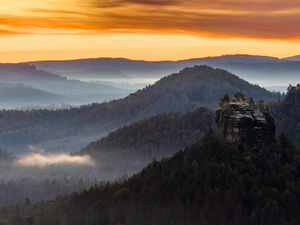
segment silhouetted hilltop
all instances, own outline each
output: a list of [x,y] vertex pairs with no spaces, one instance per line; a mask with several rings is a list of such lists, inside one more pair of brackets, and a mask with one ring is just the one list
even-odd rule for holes
[[22,149],[29,144],[37,144],[50,149],[57,149],[73,151],[106,134],[111,131],[140,119],[146,118],[164,112],[179,112],[190,111],[201,106],[211,107],[216,108],[219,98],[224,93],[232,94],[241,90],[247,95],[252,96],[257,100],[261,99],[268,100],[277,99],[277,95],[255,85],[249,83],[226,71],[205,66],[197,66],[185,69],[178,73],[166,77],[157,82],[153,85],[138,91],[122,99],[100,104],[85,105],[78,108],[54,111],[45,110],[21,111],[1,111],[0,114],[0,142],[1,146],[7,149]]
[[2,83],[4,79],[5,81],[18,82],[20,83],[22,81],[29,82],[30,80],[34,81],[45,80],[65,80],[67,79],[63,77],[56,74],[55,74],[38,69],[33,65],[25,64],[26,63],[22,64],[0,64],[0,77],[2,81]]
[[54,224],[61,225],[122,224],[141,225],[167,224],[178,225],[198,224],[217,225],[257,225],[261,224],[266,225],[299,224],[300,220],[299,214],[300,208],[299,203],[300,199],[299,172],[299,153],[284,136],[267,146],[258,153],[239,147],[234,142],[227,142],[218,138],[214,133],[210,132],[201,141],[196,143],[169,159],[165,159],[160,162],[155,161],[139,173],[122,182],[114,183],[108,183],[93,187],[89,190],[66,197],[61,197],[54,201],[41,203],[33,206],[26,204],[1,210],[0,215],[1,221],[8,225],[25,224],[38,218],[40,225]]
[[208,66],[210,63],[217,64],[226,64],[230,63],[235,64],[253,64],[262,63],[279,62],[280,60],[279,58],[266,56],[253,55],[241,54],[236,54],[232,55],[226,55],[211,57],[197,58],[184,60],[178,61],[181,62],[191,63],[192,62],[198,64],[204,63],[208,63]]
[[297,56],[293,56],[284,58],[284,60],[291,61],[300,61],[300,55],[295,55]]
[[280,59],[271,57],[263,56],[241,55],[223,55],[225,56],[198,58],[174,61],[155,61],[133,60],[122,58],[94,58],[88,59],[66,60],[39,61],[33,62],[28,63],[34,65],[38,68],[55,73],[62,74],[65,76],[72,78],[90,79],[95,78],[124,78],[161,77],[166,73],[172,73],[187,67],[192,67],[196,65],[210,65],[215,66],[233,63],[242,64],[250,64],[261,63],[276,62]]
[[[238,91],[242,91],[246,95],[253,96],[254,99],[258,100],[262,99],[267,100],[272,100],[276,99],[276,94],[270,92],[256,85],[251,84],[235,75],[221,69],[214,69],[208,66],[197,66],[190,68],[186,68],[179,73],[163,78],[158,82],[156,87],[160,87],[165,88],[162,86],[167,85],[167,87],[171,87],[176,86],[176,88],[180,94],[187,92],[187,96],[191,98],[195,98],[195,102],[199,101],[203,102],[205,106],[212,107],[216,107],[218,103],[217,96],[221,96],[225,93],[232,95]],[[188,84],[189,89],[185,91],[184,89],[186,84]]]

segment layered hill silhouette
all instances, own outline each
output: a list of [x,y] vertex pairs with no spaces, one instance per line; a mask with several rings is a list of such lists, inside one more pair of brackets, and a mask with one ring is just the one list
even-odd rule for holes
[[169,224],[176,225],[201,224],[214,225],[218,224],[227,225],[253,225],[262,224],[267,225],[296,224],[300,223],[299,210],[300,193],[299,184],[299,153],[284,135],[280,139],[261,149],[260,153],[239,146],[234,142],[224,141],[210,131],[201,141],[194,144],[170,158],[159,162],[155,161],[140,172],[126,180],[114,183],[108,183],[93,187],[86,191],[59,198],[50,202],[43,202],[36,205],[26,204],[2,210],[0,216],[2,222],[9,225],[24,224],[29,224],[39,217],[39,225],[54,224],[63,225],[117,224],[146,225]]
[[103,58],[81,59],[73,60],[51,61],[45,61],[29,62],[29,64],[34,65],[38,68],[55,73],[62,74],[65,76],[73,78],[80,78],[84,79],[93,78],[131,78],[154,77],[160,77],[166,73],[172,73],[187,67],[191,67],[197,65],[223,65],[235,63],[238,64],[249,64],[277,62],[281,60],[276,58],[264,56],[238,55],[225,55],[227,56],[198,58],[175,61],[155,61],[133,60],[122,58]]
[[28,86],[20,84],[7,84],[0,83],[0,108],[3,109],[15,108],[19,108],[37,105],[63,104],[69,102],[67,97],[51,93],[38,89]]
[[295,55],[297,56],[293,56],[284,58],[285,60],[292,61],[300,61],[300,55]]
[[158,160],[164,157],[170,156],[186,146],[190,145],[205,134],[210,128],[214,126],[214,111],[204,108],[199,108],[191,112],[183,113],[162,113],[150,118],[141,120],[130,125],[118,129],[107,136],[97,141],[92,142],[80,151],[80,154],[86,155],[87,154],[91,155],[94,160],[96,160],[101,167],[100,172],[107,171],[107,173],[112,173],[121,175],[126,174],[131,174],[141,169],[155,158]]
[[293,57],[282,59],[266,56],[244,55],[225,55],[223,56],[199,58],[175,61],[152,61],[132,60],[120,58],[107,58],[85,59],[58,61],[50,61],[30,62],[30,64],[34,65],[38,68],[55,73],[62,74],[67,77],[79,79],[107,79],[150,78],[161,78],[163,74],[169,74],[181,70],[186,67],[191,67],[197,65],[206,65],[226,69],[242,78],[261,85],[268,86],[288,85],[287,80],[292,83],[296,83],[298,79],[300,67],[300,63],[297,57]]
[[97,83],[89,83],[76,80],[68,79],[59,75],[52,73],[39,69],[32,65],[26,64],[0,64],[0,78],[2,83],[13,84],[21,84],[37,89],[57,95],[61,95],[68,98],[69,103],[79,104],[95,102],[99,102],[118,98],[123,97],[130,93],[130,91],[123,89],[117,88],[110,85]]
[[63,77],[52,73],[37,69],[35,66],[24,63],[16,64],[8,63],[10,64],[0,64],[0,75],[1,79],[6,80],[4,81],[19,82],[25,81],[23,82],[38,81],[45,80],[49,81],[54,80],[65,80],[67,79]]
[[22,151],[28,145],[37,145],[52,150],[65,150],[74,151],[118,128],[138,120],[143,119],[164,112],[179,112],[190,111],[201,106],[215,108],[218,104],[219,98],[225,93],[232,95],[238,91],[242,91],[248,96],[252,96],[256,100],[275,100],[278,98],[277,94],[271,93],[257,85],[253,85],[224,70],[216,69],[206,66],[196,66],[191,68],[187,68],[177,73],[163,78],[154,84],[127,96],[126,98],[105,103],[86,105],[81,107],[55,111],[45,110],[21,111],[0,111],[0,143],[2,148]]

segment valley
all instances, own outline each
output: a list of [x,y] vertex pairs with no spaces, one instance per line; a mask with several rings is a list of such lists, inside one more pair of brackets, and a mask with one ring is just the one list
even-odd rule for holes
[[0,225],[300,225],[300,1],[294,0],[214,0],[83,0],[0,0]]
[[67,109],[49,110],[5,111],[0,111],[0,147],[6,149],[17,152],[24,151],[28,145],[34,145],[40,148],[45,148],[49,151],[75,151],[92,141],[101,137],[118,128],[129,124],[135,121],[149,117],[162,112],[184,112],[189,111],[201,106],[205,107],[214,108],[218,105],[219,97],[225,93],[232,94],[241,90],[247,95],[252,96],[255,100],[276,101],[280,97],[278,93],[272,93],[256,85],[251,84],[228,72],[227,71],[206,66],[196,66],[191,68],[187,68],[179,72],[163,78],[153,85],[148,86],[143,89],[131,94],[124,98],[102,103],[96,103]]
[[[0,210],[0,216],[7,225],[15,225],[15,220],[22,224],[30,224],[34,217],[42,217],[41,211],[47,211],[48,220],[40,219],[40,224],[89,224],[101,221],[106,224],[125,223],[137,224],[147,216],[144,209],[139,212],[141,217],[137,217],[129,211],[144,205],[150,214],[158,217],[149,223],[150,225],[168,217],[175,225],[187,220],[205,220],[215,223],[214,218],[207,213],[201,214],[194,213],[182,214],[182,204],[188,200],[193,204],[184,208],[192,212],[197,209],[219,213],[215,207],[226,207],[213,198],[203,198],[197,190],[201,190],[208,196],[215,187],[229,194],[237,191],[233,188],[237,185],[243,190],[243,179],[250,179],[242,172],[246,169],[240,165],[247,162],[252,167],[260,163],[255,152],[261,152],[277,167],[269,168],[270,172],[280,168],[276,173],[284,174],[287,182],[294,179],[296,168],[294,162],[298,161],[298,152],[292,142],[298,147],[298,103],[300,90],[298,86],[289,86],[287,93],[271,92],[230,72],[204,65],[188,67],[163,77],[153,84],[140,88],[139,84],[120,83],[111,81],[87,82],[66,78],[38,69],[34,66],[24,65],[25,71],[17,72],[15,67],[10,65],[5,72],[0,73],[5,82],[0,87],[4,109],[0,111],[0,146],[2,150],[0,164],[0,205],[5,207],[10,204],[20,204],[20,211],[13,207],[11,216]],[[223,104],[220,98],[226,94],[230,96],[238,96],[251,96],[253,101],[273,116],[276,124],[276,138],[254,151],[250,145],[238,144],[233,141],[224,140],[217,132],[215,110]],[[223,199],[225,205],[237,200],[248,213],[242,216],[239,212],[240,208],[233,208],[237,216],[227,223],[233,224],[252,219],[253,213],[262,220],[275,222],[262,212],[258,212],[247,200],[236,199],[231,201]],[[106,92],[111,98],[113,93],[126,94],[118,90],[125,90],[132,92],[127,96],[102,102],[96,99],[94,103],[88,104],[74,103],[73,96],[84,96],[88,92],[87,102],[91,101],[93,95],[104,97]],[[256,173],[261,173],[262,188],[268,188],[268,180],[258,167]],[[43,103],[48,102],[57,106],[58,102],[66,107],[43,108]],[[295,192],[288,186],[280,187],[274,184],[273,189]],[[197,186],[198,182],[205,180],[207,175],[209,188]],[[225,211],[218,216],[224,225],[229,212]],[[153,207],[164,206],[165,210],[161,213],[153,211]],[[4,104],[6,100],[20,108],[11,109]],[[234,175],[238,183],[225,183],[232,178],[228,174]],[[219,171],[217,176],[209,168],[216,165]],[[286,217],[287,213],[279,219],[286,221],[293,217]],[[81,207],[86,204],[96,205],[94,209],[87,205],[83,211]],[[178,212],[182,217],[172,221],[176,216],[173,212]],[[283,165],[288,165],[293,171],[284,170]],[[264,207],[269,207],[264,199],[260,199]],[[280,161],[276,157],[276,152],[281,152]],[[285,133],[291,138],[291,142],[281,133]],[[226,182],[222,183],[220,176],[226,177]],[[151,184],[149,191],[143,184]],[[181,193],[179,198],[175,197],[176,192]],[[55,219],[55,212],[59,213],[59,218]],[[38,104],[31,108],[28,103]],[[283,208],[283,203],[278,200],[278,204]],[[207,171],[206,175],[196,171]],[[166,181],[166,174],[172,174]],[[211,207],[207,206],[208,202],[213,202]],[[214,186],[215,181],[222,186]],[[147,200],[151,195],[154,201]],[[74,191],[79,194],[68,195]],[[265,195],[271,195],[266,189]],[[260,198],[259,195],[248,198]],[[174,205],[169,205],[170,199]],[[222,176],[221,170],[226,171]],[[13,192],[20,193],[14,196]]]

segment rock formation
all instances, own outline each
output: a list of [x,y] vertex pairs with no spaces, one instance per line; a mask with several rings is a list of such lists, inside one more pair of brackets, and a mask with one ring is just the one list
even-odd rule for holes
[[248,99],[245,98],[242,93],[236,93],[233,99],[227,95],[223,96],[220,101],[220,106],[216,112],[216,122],[218,127],[219,133],[223,135],[226,139],[239,142],[253,148],[258,148],[262,145],[274,140],[276,128],[274,120],[272,116],[265,107],[263,102],[255,103],[252,98]]

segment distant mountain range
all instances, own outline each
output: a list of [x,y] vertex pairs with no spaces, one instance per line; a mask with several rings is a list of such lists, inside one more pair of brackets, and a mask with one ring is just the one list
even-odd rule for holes
[[240,55],[224,55],[226,56],[199,58],[175,61],[150,61],[132,60],[121,58],[104,58],[86,59],[55,61],[49,61],[29,62],[38,68],[65,76],[70,78],[74,78],[84,80],[99,80],[120,79],[124,80],[129,79],[158,79],[167,74],[173,73],[186,67],[190,67],[196,65],[206,65],[225,69],[253,83],[257,83],[264,86],[288,85],[287,82],[296,83],[299,79],[300,61],[298,56],[281,59],[264,56]]
[[[2,83],[18,85],[23,85],[23,91],[26,85],[28,93],[28,88],[34,89],[38,89],[51,95],[60,96],[56,101],[40,101],[32,95],[32,103],[35,105],[39,104],[46,105],[49,103],[54,104],[59,104],[63,102],[71,104],[83,104],[95,102],[100,102],[123,97],[130,93],[132,91],[115,87],[111,85],[98,83],[89,83],[65,78],[59,75],[39,69],[32,65],[26,64],[0,64],[0,78]],[[8,100],[15,102],[22,98],[20,91],[16,91],[15,93],[12,92],[6,93],[7,101],[3,103],[9,106],[12,106]],[[42,95],[46,95],[41,93],[39,95],[42,99]],[[20,105],[21,106],[25,105],[27,101]],[[28,97],[30,93],[24,95]],[[6,101],[4,97],[2,101]]]
[[297,56],[293,56],[285,58],[284,59],[284,60],[291,61],[300,61],[300,55],[295,55]]
[[243,91],[246,96],[251,96],[256,100],[278,100],[278,95],[270,92],[258,86],[251,84],[224,70],[216,69],[206,66],[195,66],[197,67],[187,68],[178,73],[166,77],[157,82],[153,85],[131,94],[125,98],[100,104],[85,105],[77,108],[53,111],[46,110],[20,111],[0,111],[0,147],[7,149],[18,151],[24,151],[27,145],[37,145],[53,151],[75,151],[92,141],[96,140],[105,135],[109,132],[138,120],[143,119],[164,112],[181,112],[190,111],[201,106],[214,108],[218,105],[219,99],[224,93],[233,94],[238,91]]
[[[55,105],[59,105],[63,102],[69,105],[78,105],[96,102],[101,102],[121,98],[158,80],[164,76],[195,65],[207,65],[217,68],[223,68],[252,83],[256,83],[266,87],[271,91],[279,91],[284,92],[289,83],[297,83],[299,79],[300,63],[298,56],[281,59],[264,56],[238,55],[224,55],[226,56],[199,58],[175,61],[152,61],[132,60],[120,58],[107,58],[85,59],[58,61],[44,61],[14,64],[0,64],[0,78],[2,83],[22,84],[26,86],[41,90],[50,94],[63,97],[57,101],[53,101]],[[19,106],[36,106],[38,105],[47,107],[51,102],[47,101],[33,102],[33,105],[25,102]],[[16,108],[17,104],[11,104],[7,101],[2,104],[3,108]],[[12,94],[16,99],[8,97],[13,102],[18,102],[18,97]]]
[[69,99],[64,96],[51,93],[45,91],[20,84],[6,84],[0,83],[0,109],[18,108],[41,105],[62,104],[68,103]]

